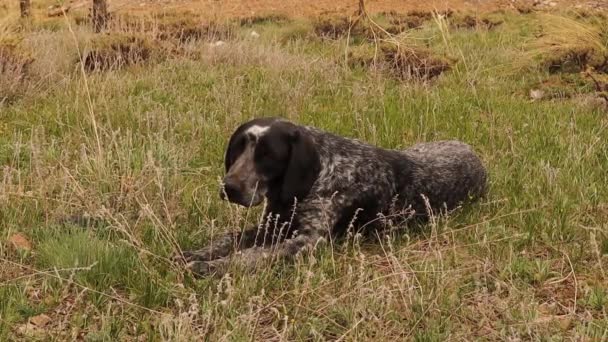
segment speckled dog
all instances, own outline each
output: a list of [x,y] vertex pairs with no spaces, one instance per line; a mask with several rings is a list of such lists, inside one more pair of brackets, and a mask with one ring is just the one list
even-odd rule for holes
[[197,274],[224,273],[230,260],[234,259],[250,269],[259,261],[266,258],[281,258],[293,256],[349,229],[379,229],[388,217],[427,217],[429,212],[450,211],[463,201],[481,196],[486,189],[486,170],[469,145],[456,141],[443,141],[418,144],[404,151],[381,149],[353,139],[345,138],[310,127],[297,125],[279,118],[260,118],[244,123],[235,131],[230,139],[225,156],[225,176],[221,193],[222,198],[247,207],[257,205],[267,198],[265,221],[260,226],[214,238],[212,244],[198,251],[185,252],[184,256],[191,270]]

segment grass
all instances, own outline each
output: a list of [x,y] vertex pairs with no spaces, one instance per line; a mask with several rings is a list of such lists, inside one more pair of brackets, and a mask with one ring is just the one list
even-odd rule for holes
[[[394,78],[386,70],[347,66],[344,59],[347,39],[327,40],[315,37],[310,22],[252,19],[226,45],[213,47],[204,39],[176,42],[178,49],[164,50],[164,57],[89,73],[78,68],[78,45],[82,52],[93,37],[88,28],[72,24],[73,35],[62,19],[41,28],[33,24],[20,30],[24,43],[36,46],[27,93],[0,107],[0,339],[173,340],[399,340],[434,341],[449,339],[605,339],[608,335],[608,290],[606,274],[608,250],[608,175],[608,121],[604,108],[579,101],[590,93],[583,85],[566,98],[531,102],[527,91],[550,76],[538,61],[520,69],[518,61],[542,27],[539,15],[496,14],[504,23],[492,29],[458,28],[431,20],[405,34],[405,41],[415,41],[438,54],[456,57],[453,67],[432,81]],[[277,115],[389,148],[404,148],[422,140],[460,139],[474,146],[490,171],[490,193],[485,200],[417,229],[403,229],[374,241],[347,239],[291,264],[276,262],[253,274],[243,273],[236,264],[228,277],[195,279],[167,258],[176,251],[202,245],[217,233],[258,221],[259,209],[251,212],[219,201],[217,192],[225,144],[233,129],[243,120],[262,115]],[[8,239],[20,231],[34,242],[31,252],[15,251]],[[90,227],[62,223],[67,216],[85,214],[97,219]],[[46,327],[39,327],[27,322],[40,313],[53,317]],[[260,33],[260,39],[251,39],[250,30]]]

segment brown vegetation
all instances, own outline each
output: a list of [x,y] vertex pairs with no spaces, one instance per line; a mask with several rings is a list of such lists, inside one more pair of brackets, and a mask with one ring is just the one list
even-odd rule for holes
[[25,90],[26,83],[29,73],[29,69],[33,59],[27,54],[18,50],[15,45],[0,42],[0,105],[6,102],[11,102],[17,96]]
[[450,69],[455,60],[451,58],[438,55],[425,48],[417,47],[407,47],[402,45],[391,43],[381,43],[377,51],[373,45],[362,45],[353,47],[349,50],[348,63],[351,67],[372,67],[381,66],[393,77],[404,80],[416,79],[425,80],[433,79]]
[[356,38],[369,38],[373,39],[373,33],[370,27],[361,23],[361,21],[354,17],[339,17],[325,16],[327,17],[322,17],[314,21],[313,25],[315,34],[321,38],[332,39],[337,39],[349,36]]
[[153,44],[143,36],[130,34],[120,34],[114,33],[111,35],[105,35],[93,38],[91,47],[85,53],[83,57],[83,63],[86,71],[101,71],[121,68],[126,66],[144,62],[152,57],[154,49]]
[[444,72],[450,69],[454,61],[449,58],[437,55],[427,49],[421,48],[414,48],[404,47],[397,45],[383,45],[381,49],[384,59],[387,63],[390,69],[397,77],[405,79],[417,78],[418,79],[431,79],[440,75]]
[[490,30],[494,28],[503,24],[503,20],[494,18],[487,16],[481,17],[476,15],[466,14],[459,14],[453,16],[450,21],[451,26],[456,28],[473,29],[479,28],[484,29]]

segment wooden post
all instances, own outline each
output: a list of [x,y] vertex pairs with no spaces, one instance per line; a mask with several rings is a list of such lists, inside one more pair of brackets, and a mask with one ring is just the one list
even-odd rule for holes
[[21,17],[24,18],[29,16],[30,14],[30,0],[20,0],[20,9]]
[[92,15],[92,20],[94,31],[97,33],[101,32],[102,30],[106,28],[108,17],[107,3],[106,0],[93,0]]

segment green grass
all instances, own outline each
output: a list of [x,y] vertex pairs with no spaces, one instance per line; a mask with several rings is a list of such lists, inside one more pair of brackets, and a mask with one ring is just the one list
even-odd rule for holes
[[[0,339],[44,338],[45,334],[59,340],[82,336],[89,341],[146,338],[150,340],[280,340],[393,340],[440,341],[448,339],[599,339],[608,337],[607,251],[608,241],[608,123],[605,111],[578,100],[590,91],[584,86],[567,99],[531,102],[527,92],[549,75],[535,66],[516,67],[518,57],[540,29],[536,15],[501,14],[504,24],[490,31],[450,29],[445,39],[432,21],[410,35],[421,44],[459,59],[453,69],[431,82],[397,80],[385,72],[347,68],[343,60],[345,43],[312,39],[307,22],[253,24],[261,36],[258,40],[248,39],[249,27],[241,28],[240,39],[213,49],[204,42],[192,42],[183,47],[188,53],[112,71],[86,74],[86,82],[76,66],[60,67],[15,102],[0,107],[0,266],[8,271],[0,273]],[[341,241],[293,264],[275,263],[252,275],[240,271],[237,265],[226,279],[194,279],[167,259],[174,251],[203,245],[213,235],[257,221],[259,210],[247,211],[220,201],[217,195],[225,144],[234,127],[247,118],[275,115],[389,148],[404,148],[422,140],[459,139],[474,146],[490,171],[489,197],[431,225],[394,234],[378,241]],[[26,33],[51,60],[78,59],[69,31],[60,27],[51,32],[32,27]],[[30,253],[15,253],[7,240],[16,231],[31,237],[34,247]],[[99,223],[89,228],[60,224],[63,218],[84,213],[102,218]],[[48,327],[22,334],[29,317],[44,313],[54,318]],[[87,29],[76,28],[77,41],[86,43]]]

